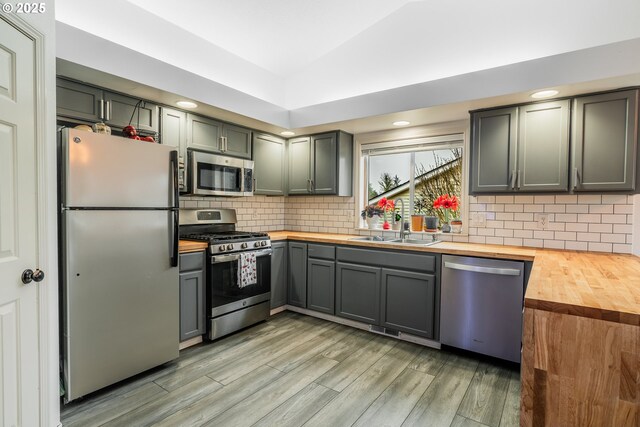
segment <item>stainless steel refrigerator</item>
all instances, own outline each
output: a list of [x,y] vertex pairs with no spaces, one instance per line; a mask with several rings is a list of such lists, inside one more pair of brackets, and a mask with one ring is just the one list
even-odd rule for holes
[[178,221],[177,152],[169,146],[64,128],[60,135],[60,194],[61,208],[60,225],[61,251],[62,357],[66,391],[65,400],[70,401],[178,357],[179,335]]

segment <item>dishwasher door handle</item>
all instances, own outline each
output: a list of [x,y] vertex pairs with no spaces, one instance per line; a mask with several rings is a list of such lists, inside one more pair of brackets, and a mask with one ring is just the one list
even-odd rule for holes
[[468,271],[473,272],[490,274],[512,276],[519,276],[521,273],[521,271],[517,269],[505,268],[498,268],[469,265],[451,262],[444,262],[444,267],[456,270]]

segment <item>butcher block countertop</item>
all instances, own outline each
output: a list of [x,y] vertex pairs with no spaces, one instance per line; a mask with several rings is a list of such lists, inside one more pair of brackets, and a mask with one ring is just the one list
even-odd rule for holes
[[349,239],[360,236],[336,234],[282,231],[268,233],[273,241],[290,239],[302,241],[390,249],[394,249],[518,260],[533,261],[533,266],[525,297],[525,307],[559,313],[604,320],[632,325],[640,325],[640,258],[632,255],[553,250],[493,245],[445,242],[425,247],[404,245],[367,241],[354,241]]

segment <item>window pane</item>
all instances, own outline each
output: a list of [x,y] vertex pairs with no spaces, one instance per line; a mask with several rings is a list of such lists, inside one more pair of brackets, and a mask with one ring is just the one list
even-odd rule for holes
[[[456,196],[461,201],[462,165],[462,148],[422,151],[416,153],[415,186],[414,209],[415,213],[439,217],[441,224],[445,219],[445,211],[441,209],[435,209],[432,204],[439,196],[444,195]],[[450,211],[449,220],[459,216],[461,205],[457,211]]]
[[402,188],[406,187],[408,193],[409,182],[410,153],[398,153],[400,154],[374,155],[369,157],[368,198],[370,204],[376,202],[383,196],[388,198],[395,199],[397,194]]

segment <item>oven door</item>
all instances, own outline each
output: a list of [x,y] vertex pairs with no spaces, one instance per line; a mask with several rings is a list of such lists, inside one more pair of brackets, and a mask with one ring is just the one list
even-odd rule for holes
[[271,258],[272,248],[253,251],[256,256],[256,267],[257,279],[255,284],[242,287],[238,287],[238,271],[240,260],[240,254],[217,255],[212,256],[208,271],[207,284],[207,305],[209,316],[214,318],[237,310],[270,300],[271,276]]
[[190,190],[191,194],[197,195],[232,196],[242,196],[246,194],[244,163],[244,160],[194,151],[189,151],[190,163],[189,161]]

